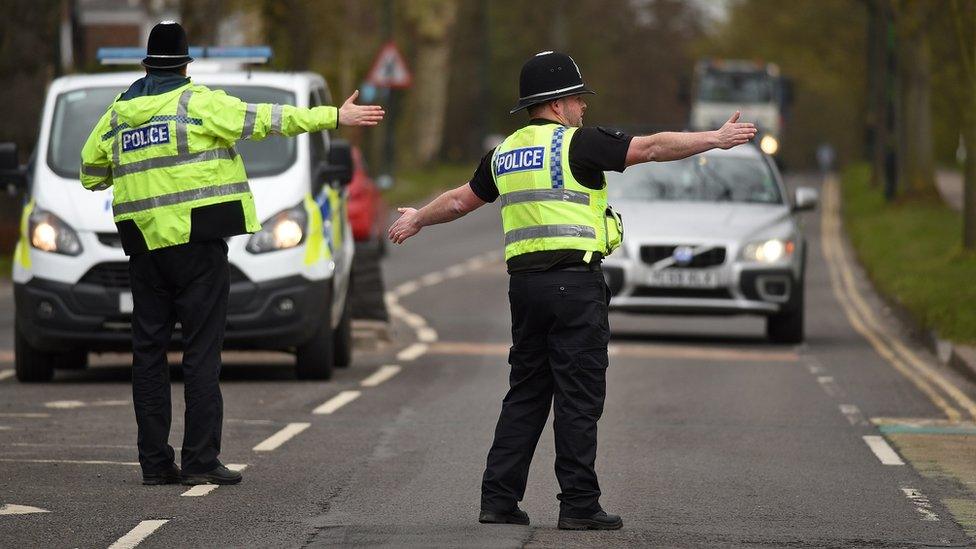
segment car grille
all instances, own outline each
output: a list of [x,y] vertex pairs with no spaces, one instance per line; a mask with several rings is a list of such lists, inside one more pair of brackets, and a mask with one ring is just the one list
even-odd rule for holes
[[[685,265],[674,265],[680,268],[703,268],[724,264],[726,257],[726,251],[724,247],[715,247],[694,256],[691,262]],[[678,245],[645,245],[640,248],[640,256],[642,261],[647,264],[652,265],[660,261],[671,257]]]
[[638,286],[634,291],[632,297],[685,298],[714,299],[732,299],[732,296],[728,289],[722,288],[708,288],[704,289],[692,288],[673,288],[649,286]]
[[[81,278],[80,283],[86,283],[108,288],[130,288],[131,286],[127,262],[108,262],[98,264],[93,267]],[[250,282],[247,276],[234,265],[230,265],[230,283],[233,284],[237,282]]]

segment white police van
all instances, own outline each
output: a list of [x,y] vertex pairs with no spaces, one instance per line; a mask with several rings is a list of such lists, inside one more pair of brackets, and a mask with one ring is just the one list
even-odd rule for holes
[[[137,71],[61,77],[51,82],[45,103],[37,145],[29,165],[19,173],[27,192],[13,264],[16,373],[20,381],[50,381],[56,368],[85,368],[91,352],[131,351],[131,296],[128,267],[113,220],[111,189],[92,193],[79,184],[80,151],[91,129],[114,98],[143,74]],[[352,342],[348,298],[354,242],[346,214],[346,186],[352,177],[350,146],[323,131],[290,138],[274,136],[259,142],[242,141],[236,146],[243,157],[263,230],[253,235],[239,235],[228,240],[231,281],[224,349],[282,350],[295,353],[297,376],[306,379],[329,379],[333,368],[351,364]],[[325,80],[319,74],[238,70],[207,73],[199,60],[189,67],[193,81],[253,103],[290,104],[305,107],[334,103]],[[225,48],[208,52],[194,48],[193,57],[254,57],[254,48]],[[0,148],[0,171],[16,168],[16,149],[8,143]],[[173,346],[179,348],[180,337],[178,325]],[[145,54],[136,49],[136,59]]]

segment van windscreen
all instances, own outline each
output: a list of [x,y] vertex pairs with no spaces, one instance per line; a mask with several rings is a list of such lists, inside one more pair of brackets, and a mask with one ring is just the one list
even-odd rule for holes
[[[55,106],[47,157],[50,168],[63,177],[78,178],[81,150],[92,129],[121,90],[115,87],[101,87],[75,90],[63,93],[58,96]],[[273,175],[283,172],[294,163],[296,147],[294,139],[277,136],[271,136],[261,141],[239,141],[236,146],[244,161],[246,170],[250,178]],[[214,89],[220,89],[248,103],[260,103],[295,104],[295,95],[288,91],[274,88],[250,86],[215,86]]]

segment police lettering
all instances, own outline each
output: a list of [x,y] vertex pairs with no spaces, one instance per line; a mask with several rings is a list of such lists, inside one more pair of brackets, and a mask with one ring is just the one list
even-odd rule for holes
[[543,168],[545,147],[528,147],[515,149],[501,154],[497,157],[495,170],[497,175],[501,175],[520,171],[539,170]]
[[169,143],[170,137],[168,124],[165,123],[161,124],[156,124],[123,132],[122,135],[122,148],[123,152],[127,152],[140,149],[148,146]]

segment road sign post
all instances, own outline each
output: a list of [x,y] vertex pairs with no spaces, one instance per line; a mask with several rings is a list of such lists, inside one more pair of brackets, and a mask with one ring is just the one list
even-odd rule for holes
[[384,88],[388,89],[387,116],[387,122],[385,126],[385,142],[384,146],[386,175],[392,176],[395,166],[395,133],[398,98],[397,90],[407,88],[412,85],[412,75],[403,57],[393,41],[388,41],[379,51],[366,78],[366,82],[377,88]]

